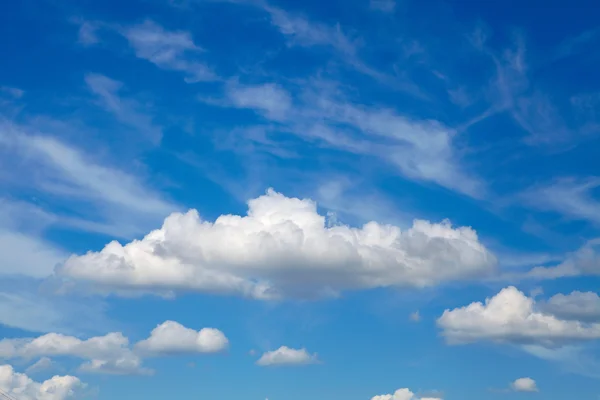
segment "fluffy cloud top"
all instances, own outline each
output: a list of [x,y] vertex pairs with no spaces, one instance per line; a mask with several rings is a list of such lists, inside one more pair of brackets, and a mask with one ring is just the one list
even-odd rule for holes
[[410,229],[403,231],[399,227],[371,222],[358,229],[344,225],[328,226],[326,218],[318,213],[316,203],[308,199],[289,198],[270,189],[266,194],[248,202],[247,216],[223,215],[212,222],[202,220],[194,209],[184,214],[174,213],[166,219],[161,229],[153,231],[141,240],[134,241],[124,246],[114,240],[101,251],[70,257],[57,271],[58,276],[95,283],[105,289],[122,293],[127,290],[154,292],[173,290],[191,290],[214,293],[237,294],[260,299],[270,299],[285,296],[319,296],[336,294],[343,290],[396,286],[413,286],[420,287],[487,274],[493,270],[497,259],[479,242],[475,231],[467,227],[453,228],[447,220],[438,224],[416,219]]
[[387,394],[374,396],[371,400],[442,400],[439,398],[432,398],[428,397],[428,398],[423,397],[419,398],[413,392],[406,388],[396,390],[394,394]]
[[539,311],[533,299],[528,297],[516,288],[511,286],[501,290],[496,296],[486,299],[485,303],[476,302],[464,307],[444,311],[443,315],[436,321],[443,330],[443,334],[450,343],[462,343],[486,340],[527,344],[537,344],[550,347],[570,342],[600,339],[600,324],[589,324],[579,321],[565,320],[551,314]]
[[262,366],[291,365],[302,365],[318,363],[318,359],[316,354],[309,354],[306,349],[295,349],[283,346],[278,349],[273,351],[265,352],[256,363],[257,365]]
[[517,379],[513,382],[512,382],[511,386],[515,391],[524,392],[537,392],[538,390],[535,380],[532,379],[528,377],[525,377]]
[[76,398],[86,386],[77,377],[71,376],[55,376],[41,383],[34,381],[26,375],[21,373],[15,372],[12,366],[8,365],[0,365],[0,389],[5,393],[15,398],[22,400],[63,400]]
[[227,338],[220,330],[212,328],[204,328],[199,331],[193,330],[173,321],[167,321],[153,329],[149,338],[137,343],[135,348],[142,353],[150,355],[190,353],[212,353],[221,351],[227,348],[229,343]]

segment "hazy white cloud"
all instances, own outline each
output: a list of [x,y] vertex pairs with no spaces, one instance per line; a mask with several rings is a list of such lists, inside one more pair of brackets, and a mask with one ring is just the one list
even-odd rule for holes
[[555,279],[563,277],[584,276],[595,276],[600,275],[600,237],[587,242],[586,244],[576,251],[567,255],[564,261],[557,265],[551,266],[545,266],[535,267],[525,274],[524,278],[539,279]]
[[85,81],[90,91],[97,96],[100,106],[115,116],[115,118],[127,126],[135,130],[137,134],[147,137],[149,141],[156,145],[160,143],[162,136],[162,128],[154,124],[151,116],[146,114],[141,111],[142,107],[137,101],[131,98],[127,98],[120,95],[123,85],[122,83],[100,74],[94,74],[90,73],[85,76]]
[[80,381],[77,377],[67,375],[65,376],[55,376],[43,382],[37,382],[33,380],[25,374],[16,372],[12,366],[6,364],[0,366],[0,389],[14,398],[21,400],[62,400],[80,398],[86,385]]
[[396,1],[394,0],[370,0],[369,4],[371,9],[374,10],[386,13],[392,13],[395,11],[396,7]]
[[47,371],[55,368],[56,364],[49,358],[47,357],[42,357],[37,361],[26,369],[26,373],[31,374],[35,374],[35,373]]
[[419,322],[421,320],[421,316],[418,310],[410,314],[409,319],[414,322]]
[[513,286],[501,290],[498,294],[481,302],[474,302],[467,306],[445,311],[437,322],[443,334],[449,343],[458,344],[485,340],[508,343],[535,345],[546,347],[554,347],[575,342],[580,342],[600,339],[600,324],[590,324],[579,321],[562,319],[554,315],[541,311],[534,300],[528,297]]
[[96,23],[89,21],[74,21],[79,23],[78,38],[78,43],[84,46],[88,46],[96,44],[100,42],[97,32],[99,27]]
[[159,292],[169,290],[185,290],[242,295],[264,300],[285,296],[315,296],[334,295],[343,290],[409,286],[418,287],[434,285],[441,282],[467,279],[492,273],[497,260],[479,241],[475,231],[467,227],[453,228],[447,220],[439,224],[418,220],[406,232],[395,226],[369,222],[359,229],[344,225],[327,226],[325,216],[318,214],[316,203],[308,199],[289,198],[270,189],[266,194],[248,202],[247,216],[223,215],[212,222],[202,220],[194,209],[185,214],[175,213],[166,219],[162,228],[124,246],[115,241],[110,243],[101,251],[70,257],[57,271],[58,277],[96,283],[105,289]]
[[[177,207],[163,199],[160,194],[146,187],[140,178],[101,162],[96,155],[92,155],[49,134],[42,133],[33,126],[19,125],[0,119],[0,155],[7,154],[6,163],[18,156],[19,160],[17,169],[13,168],[16,176],[23,176],[28,178],[19,181],[21,185],[28,184],[41,197],[52,195],[53,199],[60,199],[60,208],[69,210],[68,214],[60,215],[48,214],[52,222],[83,230],[105,233],[119,237],[130,237],[136,234],[150,221],[163,218]],[[82,215],[86,217],[74,217],[73,214]]]
[[403,388],[397,390],[392,394],[377,395],[371,398],[371,400],[442,400],[441,398],[425,397],[419,397],[412,392],[412,391],[407,388]]
[[515,381],[511,383],[511,388],[516,391],[521,392],[537,392],[538,390],[535,380],[532,379],[528,377],[522,377],[524,378],[519,378],[515,380]]
[[155,328],[151,333],[150,337],[137,343],[135,347],[136,351],[146,355],[192,354],[195,353],[213,353],[225,350],[228,346],[229,342],[225,335],[220,330],[212,328],[204,328],[199,331],[193,330],[173,321],[166,321]]
[[25,94],[24,90],[15,87],[5,86],[0,86],[0,93],[9,95],[11,97],[15,99],[20,99]]
[[195,44],[190,33],[183,31],[168,31],[153,21],[147,20],[145,22],[121,30],[122,34],[127,38],[137,57],[150,61],[158,67],[162,69],[183,72],[186,76],[186,81],[191,83],[203,81],[212,81],[219,78],[205,63],[198,61],[198,57],[204,50]]
[[281,346],[279,349],[272,351],[265,352],[259,359],[256,364],[260,366],[282,366],[301,365],[314,364],[319,362],[317,355],[308,353],[306,349],[295,349],[285,346]]
[[252,108],[258,113],[278,124],[279,131],[292,133],[309,143],[328,147],[351,154],[372,157],[397,169],[406,178],[421,182],[432,182],[441,186],[476,198],[483,197],[486,190],[485,186],[479,179],[466,173],[453,140],[456,134],[454,130],[434,120],[418,120],[399,114],[391,108],[366,106],[349,102],[337,91],[325,84],[311,83],[298,88],[292,101],[292,95],[281,86],[270,84],[247,86],[236,84],[229,85],[225,102],[214,104],[240,108]]

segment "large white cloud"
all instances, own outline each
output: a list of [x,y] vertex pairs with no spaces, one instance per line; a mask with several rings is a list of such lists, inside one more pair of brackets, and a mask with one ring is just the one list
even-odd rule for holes
[[0,389],[5,393],[14,398],[21,400],[57,400],[74,399],[79,395],[86,385],[80,381],[77,377],[71,376],[55,376],[41,383],[34,381],[25,374],[16,372],[11,365],[0,365]]
[[591,324],[578,321],[561,319],[554,315],[540,311],[533,299],[528,297],[516,288],[511,286],[501,290],[496,296],[486,299],[485,303],[476,302],[464,307],[444,311],[443,315],[437,320],[438,325],[443,329],[443,334],[450,343],[464,343],[485,340],[500,342],[527,344],[534,344],[550,347],[572,342],[600,339],[600,324]]
[[329,226],[325,217],[318,213],[316,203],[308,199],[289,198],[270,189],[266,194],[248,202],[247,216],[222,215],[213,222],[202,220],[194,209],[184,214],[174,213],[166,219],[161,229],[154,230],[141,240],[134,241],[124,246],[114,240],[101,251],[72,256],[57,270],[57,276],[95,283],[103,289],[122,293],[127,290],[162,292],[172,290],[190,290],[215,293],[236,294],[262,299],[269,299],[284,296],[318,296],[336,294],[344,290],[397,286],[423,287],[453,280],[466,279],[491,273],[497,260],[479,241],[476,232],[468,227],[453,228],[447,220],[438,224],[416,219],[410,229],[403,231],[399,227],[371,222],[358,229],[343,225]]
[[417,397],[412,391],[407,388],[397,389],[393,394],[376,395],[370,400],[441,400],[440,398],[426,397]]
[[166,321],[155,328],[148,339],[139,342],[135,345],[136,350],[144,354],[153,355],[167,354],[196,353],[213,353],[225,350],[228,346],[229,342],[225,335],[220,330],[213,328],[204,328],[199,331],[193,330],[173,321]]
[[256,364],[260,366],[275,366],[279,365],[283,366],[315,364],[319,362],[317,354],[311,354],[305,349],[294,349],[286,346],[282,346],[276,350],[265,352],[259,359]]

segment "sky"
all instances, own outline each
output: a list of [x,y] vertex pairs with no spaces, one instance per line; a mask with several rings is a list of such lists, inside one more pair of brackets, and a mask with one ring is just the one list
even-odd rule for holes
[[329,1],[249,0],[21,0],[0,5],[0,395],[19,400],[124,399],[359,400],[600,399],[600,25],[600,7],[592,1],[333,0]]

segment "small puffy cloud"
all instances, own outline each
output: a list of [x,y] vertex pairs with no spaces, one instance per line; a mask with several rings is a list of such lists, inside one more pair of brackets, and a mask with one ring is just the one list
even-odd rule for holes
[[421,320],[421,316],[419,311],[418,310],[410,314],[409,319],[414,322],[419,322]]
[[511,387],[514,391],[523,392],[537,392],[538,390],[535,380],[532,379],[528,377],[525,377],[517,379],[515,381],[511,383]]
[[549,299],[547,303],[543,306],[544,310],[560,318],[568,320],[576,320],[590,322],[600,322],[600,297],[597,293],[591,292],[585,292],[575,291],[567,295],[561,294],[555,295]]
[[548,347],[553,347],[570,343],[600,339],[600,324],[590,324],[579,321],[566,320],[539,310],[534,300],[512,286],[501,290],[497,295],[482,302],[474,302],[467,306],[445,311],[437,322],[448,342],[456,344],[487,340],[499,342],[522,344],[533,344]]
[[292,106],[292,100],[290,94],[277,84],[251,85],[242,85],[233,82],[228,85],[227,92],[227,98],[235,108],[245,108],[259,110],[269,119],[274,120],[283,120]]
[[397,390],[392,394],[377,395],[371,398],[371,400],[442,400],[441,398],[425,397],[419,397],[415,395],[412,391],[407,388],[402,388]]
[[301,365],[314,364],[319,362],[316,354],[309,354],[306,349],[295,349],[285,346],[281,346],[279,349],[272,351],[265,352],[256,363],[258,366],[282,366]]
[[100,251],[71,257],[55,271],[57,275],[72,280],[93,283],[105,290],[117,293],[135,292],[162,293],[166,291],[189,291],[241,295],[258,299],[269,299],[285,297],[312,297],[336,295],[345,290],[356,290],[383,287],[423,287],[490,274],[494,269],[497,260],[480,242],[475,231],[468,227],[453,227],[448,220],[439,223],[417,220],[405,231],[396,226],[370,222],[359,228],[342,225],[328,226],[326,217],[318,213],[316,203],[309,199],[289,198],[270,189],[266,194],[249,201],[247,216],[222,215],[213,222],[202,220],[195,209],[185,213],[174,213],[165,220],[162,228],[153,231],[143,238],[123,245],[113,240]]
[[225,335],[220,330],[212,328],[204,328],[199,331],[193,330],[173,321],[166,321],[155,328],[151,333],[150,337],[136,344],[135,349],[143,354],[152,355],[184,354],[197,353],[213,353],[225,350],[228,346],[229,342]]
[[25,374],[16,372],[12,365],[0,365],[0,389],[5,393],[14,398],[21,400],[59,400],[74,399],[79,397],[86,385],[80,381],[77,377],[71,376],[55,376],[43,382],[37,382],[33,380]]

